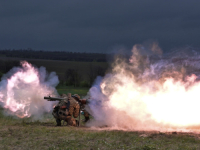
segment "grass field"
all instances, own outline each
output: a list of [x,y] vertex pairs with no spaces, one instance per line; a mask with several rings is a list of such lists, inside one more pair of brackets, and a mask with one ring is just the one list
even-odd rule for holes
[[49,116],[42,121],[31,121],[31,119],[18,119],[11,117],[6,117],[2,115],[2,111],[1,109],[0,120],[0,149],[15,149],[19,150],[36,149],[44,149],[51,150],[62,149],[77,150],[81,149],[86,150],[102,150],[109,149],[113,150],[117,149],[122,150],[122,149],[149,150],[161,149],[166,150],[166,149],[173,150],[191,150],[200,149],[200,135],[196,134],[187,133],[170,133],[135,131],[120,131],[98,130],[88,128],[83,126],[79,127],[71,127],[67,126],[55,127],[55,122],[53,118]]
[[73,96],[73,94],[77,94],[81,96],[81,97],[86,96],[89,90],[89,88],[80,87],[66,86],[62,86],[60,85],[56,87],[58,93],[60,94],[64,94],[71,93]]
[[[158,149],[165,150],[200,150],[200,134],[191,133],[171,132],[166,133],[155,131],[126,131],[108,130],[108,128],[101,128],[97,129],[86,127],[83,122],[80,127],[71,127],[64,125],[60,127],[55,127],[56,123],[50,112],[44,115],[43,119],[35,121],[31,118],[23,118],[23,119],[5,115],[3,108],[0,108],[0,149],[17,150],[37,149],[52,150],[60,150],[64,149],[75,150],[73,149],[80,150],[78,149],[85,150],[124,150],[122,149],[128,150],[132,149],[139,150],[154,150]],[[40,66],[45,66],[48,71],[62,71],[69,65],[76,67],[78,66],[80,69],[84,70],[84,66],[87,67],[87,63],[80,65],[80,62],[61,62],[55,61],[55,66],[52,65],[53,61],[49,62],[45,60],[34,60],[33,64]],[[66,93],[78,94],[84,97],[87,93],[90,88],[77,88],[66,86],[60,86],[56,87],[59,94]]]
[[[154,131],[149,132],[141,131],[116,131],[107,130],[107,128],[94,129],[94,128],[85,127],[84,123],[81,124],[81,127],[70,127],[65,124],[60,127],[55,127],[56,123],[52,116],[50,112],[44,115],[43,119],[39,121],[32,120],[32,118],[22,118],[24,119],[4,115],[2,107],[0,110],[0,149],[5,149],[12,150],[10,149],[25,150],[30,149],[59,150],[63,149],[74,150],[115,150],[127,150],[131,149],[140,150],[153,150],[160,149],[167,150],[165,149],[174,150],[191,150],[200,149],[200,134],[188,133],[179,133],[173,132],[165,133]],[[76,89],[72,87],[57,87],[59,93],[71,92],[73,94],[77,93],[81,95],[80,92],[84,95],[87,93],[88,89]],[[68,91],[64,89],[68,89]]]
[[80,62],[68,61],[64,61],[48,60],[27,60],[38,67],[43,66],[50,72],[52,71],[56,72],[59,76],[64,76],[65,71],[69,68],[72,68],[76,70],[81,74],[84,79],[87,79],[88,77],[88,73],[90,72],[90,68],[91,66],[96,67],[94,66],[99,66],[105,69],[108,67],[108,64],[104,62]]
[[[33,59],[26,59],[26,61],[27,61],[34,65],[35,66],[39,67],[44,66],[48,72],[56,72],[56,73],[61,79],[64,78],[64,75],[67,69],[73,69],[77,70],[77,72],[81,75],[83,80],[88,80],[89,76],[88,77],[89,72],[90,74],[91,68],[100,67],[105,70],[107,70],[108,66],[108,63],[104,62],[85,62],[67,61],[51,60]],[[0,60],[12,61],[15,60],[19,61],[21,60],[25,60],[25,59],[20,58],[4,57],[0,56]]]

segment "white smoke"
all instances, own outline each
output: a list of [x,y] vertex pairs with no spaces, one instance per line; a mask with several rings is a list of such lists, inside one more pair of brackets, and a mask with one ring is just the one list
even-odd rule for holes
[[4,74],[2,78],[1,77],[0,88],[0,105],[5,108],[6,111],[7,109],[7,113],[11,115],[15,115],[19,117],[28,117],[32,116],[35,119],[40,119],[45,112],[48,112],[52,110],[54,102],[51,102],[44,100],[44,96],[50,96],[48,95],[56,96],[58,95],[56,90],[55,88],[58,84],[59,82],[58,77],[55,72],[51,72],[49,75],[44,67],[42,67],[38,68],[34,67],[29,63],[25,61],[21,63],[22,67],[15,67],[11,69],[8,73]]
[[[88,123],[88,126],[93,126],[97,127],[102,126],[107,126],[114,129],[139,130],[168,130],[191,129],[195,126],[200,126],[200,121],[199,117],[200,111],[198,107],[200,103],[198,96],[198,91],[200,88],[200,70],[199,72],[200,64],[200,55],[196,52],[188,55],[187,51],[183,51],[166,56],[161,57],[160,48],[155,44],[151,44],[150,48],[142,45],[135,45],[132,50],[132,55],[129,60],[118,58],[114,61],[112,71],[103,78],[97,78],[92,88],[90,89],[89,94],[91,97],[88,110],[94,118],[94,120]],[[149,55],[156,51],[158,55]],[[147,50],[151,49],[151,53]]]

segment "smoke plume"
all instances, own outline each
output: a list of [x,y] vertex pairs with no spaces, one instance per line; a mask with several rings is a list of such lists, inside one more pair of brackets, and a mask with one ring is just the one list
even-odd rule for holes
[[132,50],[132,54],[129,59],[117,58],[113,63],[111,72],[102,78],[98,77],[89,92],[91,97],[88,110],[95,119],[88,124],[88,126],[101,127],[106,126],[114,129],[135,130],[188,130],[192,131],[198,129],[200,126],[200,120],[199,116],[200,112],[199,106],[200,106],[199,92],[200,88],[200,56],[197,52],[189,50],[175,51],[173,53],[163,56],[161,54],[161,50],[156,42],[155,44],[139,45],[135,45]]
[[57,95],[57,93],[55,89],[56,86],[59,82],[58,78],[55,72],[51,72],[50,74],[47,73],[45,68],[43,67],[38,68],[34,67],[29,63],[25,61],[24,61],[22,62],[21,63],[21,67],[15,67],[11,69],[8,73],[4,74],[1,80],[0,85],[0,105],[5,108],[6,112],[11,115],[15,115],[22,118],[24,117],[28,117],[32,116],[33,118],[38,119],[44,114],[42,113],[49,112],[53,107],[53,102],[51,102],[44,100],[44,96],[53,95]]

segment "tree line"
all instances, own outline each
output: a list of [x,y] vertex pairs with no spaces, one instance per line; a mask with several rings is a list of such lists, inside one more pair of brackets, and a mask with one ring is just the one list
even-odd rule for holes
[[0,50],[0,56],[11,57],[34,59],[44,59],[55,60],[72,61],[92,62],[106,62],[106,54],[100,53],[93,53],[77,52],[73,52],[55,51],[46,51],[40,50],[38,51],[30,49],[16,49],[18,50],[13,49],[13,50],[6,49],[4,50]]

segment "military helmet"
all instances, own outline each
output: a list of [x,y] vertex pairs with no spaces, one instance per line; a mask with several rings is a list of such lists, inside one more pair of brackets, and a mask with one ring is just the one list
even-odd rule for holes
[[78,94],[74,94],[74,97],[78,98],[79,100],[80,98],[80,96]]

